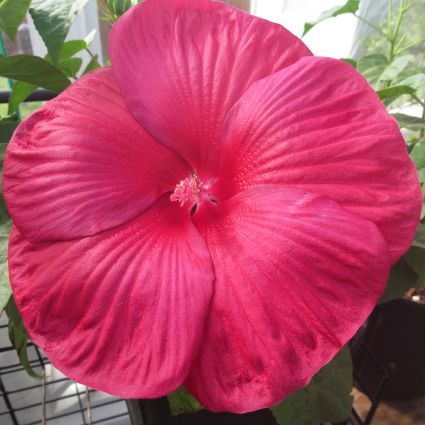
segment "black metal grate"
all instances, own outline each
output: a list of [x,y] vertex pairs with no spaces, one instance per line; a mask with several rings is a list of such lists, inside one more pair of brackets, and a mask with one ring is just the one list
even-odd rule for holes
[[53,367],[38,347],[30,343],[28,347],[28,353],[31,365],[37,373],[46,376],[40,380],[30,377],[18,362],[14,348],[8,344],[4,345],[7,340],[7,325],[3,322],[0,326],[0,425],[34,425],[38,424],[61,425],[87,425],[92,424],[125,425],[130,424],[126,402],[122,400],[101,392],[93,390],[71,381]]

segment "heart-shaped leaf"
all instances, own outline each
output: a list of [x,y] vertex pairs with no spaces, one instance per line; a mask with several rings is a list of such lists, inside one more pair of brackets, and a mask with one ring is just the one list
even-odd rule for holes
[[317,373],[306,387],[296,391],[291,394],[279,404],[271,409],[273,414],[279,425],[307,425],[325,422],[341,422],[348,418],[350,414],[352,405],[352,362],[350,352],[348,347],[344,347],[335,357],[332,361]]
[[194,413],[198,411],[202,410],[202,407],[196,399],[182,386],[167,396],[172,414],[175,416],[182,414],[187,414]]

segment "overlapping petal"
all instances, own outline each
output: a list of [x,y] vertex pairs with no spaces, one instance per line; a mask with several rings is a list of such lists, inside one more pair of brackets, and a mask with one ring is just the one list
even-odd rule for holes
[[249,190],[217,205],[201,205],[195,216],[195,223],[206,240],[212,257],[216,276],[215,288],[201,352],[185,385],[199,399],[201,404],[211,410],[249,411],[270,406],[278,402],[290,392],[305,385],[309,380],[353,335],[369,314],[384,289],[389,267],[387,244],[376,226],[370,222],[350,214],[329,198],[306,192],[300,189],[276,186]]
[[9,144],[4,164],[3,189],[9,212],[20,231],[31,241],[65,240],[92,235],[126,222],[141,213],[162,194],[172,189],[178,181],[190,172],[188,165],[175,154],[152,139],[129,113],[119,92],[111,69],[107,68],[90,74],[76,82],[67,90],[38,110],[20,125]]
[[12,232],[9,250],[9,267],[14,296],[32,341],[43,348],[54,365],[68,376],[91,387],[103,390],[118,396],[132,398],[161,396],[172,391],[182,383],[198,350],[212,292],[213,274],[211,260],[206,245],[184,210],[173,204],[166,197],[157,201],[145,214],[133,221],[95,236],[73,241],[31,244],[15,228]]
[[253,82],[290,65],[310,52],[301,41],[279,25],[257,18],[217,1],[201,0],[147,0],[129,10],[114,26],[109,42],[113,70],[118,79],[123,95],[132,114],[153,136],[188,160],[205,182],[216,171],[221,145],[219,134],[226,114],[235,102]]
[[308,57],[281,71],[254,84],[233,108],[227,120],[226,142],[220,176],[216,183],[216,195],[219,199],[229,197],[241,190],[265,184],[286,184],[329,196],[350,212],[375,223],[383,234],[389,245],[391,261],[395,262],[410,244],[417,227],[421,206],[421,193],[415,168],[407,153],[405,143],[396,123],[388,114],[377,96],[361,75],[350,66],[341,61],[325,58]]
[[[88,74],[21,124],[10,143],[5,161],[3,189],[15,226],[10,240],[9,267],[14,296],[32,340],[43,348],[55,366],[72,378],[87,385],[126,398],[151,398],[165,395],[184,383],[207,409],[241,412],[272,406],[298,387],[303,387],[320,368],[329,361],[363,323],[384,289],[390,265],[406,250],[415,231],[421,206],[421,194],[416,174],[395,121],[390,118],[374,92],[356,71],[339,61],[313,57],[301,41],[280,26],[249,15],[214,0],[145,0],[130,10],[114,27],[110,39],[113,73],[110,68]],[[170,200],[170,192],[181,179],[189,180],[195,170],[196,188],[183,208]],[[199,202],[189,215],[193,198]]]

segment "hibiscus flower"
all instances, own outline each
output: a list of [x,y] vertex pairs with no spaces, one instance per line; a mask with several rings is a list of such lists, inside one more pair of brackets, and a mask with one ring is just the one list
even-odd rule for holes
[[20,124],[6,152],[2,189],[14,224],[9,245],[9,267],[14,296],[32,340],[43,349],[56,367],[78,382],[126,398],[149,398],[163,396],[183,384],[207,409],[243,412],[274,405],[292,391],[307,384],[313,375],[337,353],[365,320],[385,288],[389,268],[410,245],[418,221],[422,198],[416,173],[397,125],[366,81],[352,66],[334,59],[314,57],[301,41],[282,27],[212,0],[146,0],[126,13],[114,26],[109,42],[112,66],[86,75]]

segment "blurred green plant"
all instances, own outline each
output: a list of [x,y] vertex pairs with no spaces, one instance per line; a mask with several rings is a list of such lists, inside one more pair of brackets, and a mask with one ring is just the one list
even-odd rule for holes
[[[361,72],[376,91],[388,110],[397,121],[406,141],[407,148],[418,170],[422,189],[425,182],[425,64],[423,50],[424,37],[411,38],[413,33],[410,28],[423,27],[424,11],[420,14],[410,15],[411,3],[401,0],[398,9],[394,10],[392,0],[388,0],[388,12],[385,21],[380,24],[370,22],[359,15],[360,1],[348,0],[345,4],[322,13],[317,21],[306,23],[304,27],[304,35],[321,22],[345,14],[351,14],[374,30],[374,36],[367,39],[367,54],[356,61],[350,58],[342,59]],[[351,411],[351,402],[348,402],[349,393],[347,383],[351,382],[352,372],[350,353],[347,349],[343,358],[341,353],[316,375],[308,386],[293,393],[272,410],[279,425],[307,425],[324,422],[340,422],[346,419]],[[381,298],[380,304],[402,296],[412,287],[425,287],[425,224],[423,224],[425,209],[424,207],[417,233],[411,247],[401,259],[392,267],[386,289]],[[418,50],[422,53],[416,54]]]
[[[415,56],[415,63],[419,66],[425,62],[425,51],[422,44],[425,39],[425,27],[423,24],[423,16],[425,4],[423,0],[409,0],[408,8],[408,13],[405,13],[401,22],[400,23],[400,35],[414,35],[410,42],[412,45],[408,48],[409,52]],[[388,50],[386,38],[375,32],[372,32],[366,36],[362,42],[364,48],[369,52],[380,52]],[[397,17],[397,13],[392,13],[392,25],[395,25]]]
[[[73,21],[89,0],[48,0],[16,1],[12,3],[6,0],[0,3],[0,27],[9,38],[14,38],[26,12],[30,12],[37,30],[46,45],[48,53],[44,58],[30,55],[18,55],[10,56],[0,55],[0,76],[14,82],[8,108],[8,115],[18,114],[18,109],[24,100],[39,87],[58,92],[63,90],[80,75],[100,67],[97,56],[92,53],[89,47],[94,38],[95,32],[93,31],[83,40],[65,40]],[[88,65],[82,70],[83,60],[77,55],[82,51],[87,52],[90,57]],[[8,22],[7,28],[1,23]]]
[[123,14],[133,6],[137,4],[142,2],[144,0],[98,0],[98,4],[102,14],[102,19],[112,23],[116,22]]

